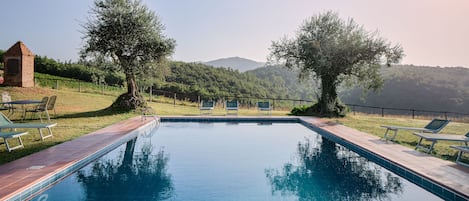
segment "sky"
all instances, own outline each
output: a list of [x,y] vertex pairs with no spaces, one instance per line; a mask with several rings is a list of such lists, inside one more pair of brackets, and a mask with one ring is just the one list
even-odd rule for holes
[[[352,18],[369,31],[378,31],[381,36],[393,44],[401,44],[406,55],[400,63],[406,64],[447,67],[461,66],[469,68],[469,0],[395,0],[391,1],[373,0],[212,0],[191,1],[187,0],[143,0],[142,2],[155,12],[165,26],[165,35],[176,40],[177,45],[174,53],[171,57],[172,60],[191,62],[198,61],[207,61],[236,56],[263,62],[266,61],[272,41],[277,41],[283,37],[292,38],[304,20],[312,16],[329,11],[336,11],[342,19]],[[22,40],[33,53],[62,61],[77,61],[79,49],[83,46],[83,25],[87,22],[94,0],[10,0],[1,2],[0,18],[3,22],[0,31],[0,49],[6,50],[18,41]]]

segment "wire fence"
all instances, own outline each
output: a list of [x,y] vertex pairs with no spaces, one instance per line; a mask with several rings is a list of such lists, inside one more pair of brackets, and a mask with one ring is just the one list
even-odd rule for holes
[[[224,108],[226,101],[236,99],[239,103],[240,108],[247,109],[256,109],[256,105],[258,101],[269,101],[272,105],[272,110],[289,111],[295,107],[305,105],[311,105],[317,101],[313,100],[280,98],[264,97],[240,96],[221,96],[214,97],[206,96],[201,96],[190,94],[177,93],[155,89],[143,86],[139,88],[140,92],[152,102],[164,102],[176,105],[192,105],[199,108],[202,100],[215,100],[217,107]],[[350,113],[354,115],[361,113],[376,115],[383,117],[398,116],[407,116],[413,118],[425,119],[436,118],[449,119],[455,121],[469,121],[469,113],[465,113],[449,111],[440,111],[424,110],[409,108],[399,108],[372,106],[353,104],[346,104]],[[44,78],[35,78],[36,86],[47,87],[64,90],[71,90],[84,93],[100,93],[98,94],[117,96],[127,90],[122,86],[111,86],[104,84],[100,84],[85,82],[74,80],[64,80]],[[161,97],[165,97],[163,100]]]

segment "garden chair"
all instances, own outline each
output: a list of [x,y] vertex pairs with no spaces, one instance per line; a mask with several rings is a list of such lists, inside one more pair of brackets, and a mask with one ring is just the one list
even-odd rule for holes
[[39,116],[39,118],[41,121],[42,123],[42,117],[41,113],[45,113],[48,120],[49,122],[50,120],[50,116],[49,116],[47,108],[48,106],[49,97],[45,96],[47,97],[43,97],[41,103],[37,104],[37,105],[30,109],[26,109],[24,112],[24,118],[26,118],[26,115],[28,112],[31,113],[31,119],[33,119],[33,115],[35,116]]
[[[450,121],[451,120],[436,119],[434,119],[423,128],[408,127],[392,126],[387,126],[385,125],[380,127],[386,128],[386,131],[383,137],[383,139],[393,141],[397,135],[398,131],[401,130],[405,130],[416,131],[426,133],[437,133],[443,129]],[[390,130],[395,132],[393,136],[389,138],[387,135]]]
[[11,97],[8,92],[4,91],[6,92],[2,92],[2,103],[3,103],[1,108],[0,109],[1,110],[8,110],[8,116],[12,115],[14,112],[16,108],[11,104],[7,102],[11,102]]
[[[49,97],[49,100],[47,104],[46,110],[49,111],[53,111],[54,113],[54,118],[56,115],[55,105],[57,97],[58,96],[54,95]],[[48,119],[50,122],[50,116],[49,112],[47,112]]]

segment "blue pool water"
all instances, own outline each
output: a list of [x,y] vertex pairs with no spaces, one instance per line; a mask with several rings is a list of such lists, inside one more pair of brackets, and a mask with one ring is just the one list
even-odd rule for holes
[[328,140],[300,124],[292,123],[257,124],[253,123],[162,123],[156,131],[138,137],[124,144],[66,178],[49,189],[36,196],[33,200],[196,200],[206,201],[215,200],[422,200],[429,201],[442,199],[349,150]]

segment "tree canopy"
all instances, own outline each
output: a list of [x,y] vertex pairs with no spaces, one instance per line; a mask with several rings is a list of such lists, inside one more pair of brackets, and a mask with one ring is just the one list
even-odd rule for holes
[[150,72],[154,71],[158,66],[157,64],[165,60],[167,56],[173,53],[175,42],[174,40],[166,37],[163,33],[164,27],[157,16],[138,0],[96,0],[91,11],[91,16],[86,24],[83,24],[85,45],[82,50],[82,57],[86,57],[100,55],[110,58],[115,64],[119,66],[125,75],[128,92],[117,99],[112,106],[123,109],[135,109],[143,105],[144,101],[137,89],[136,82],[136,76],[142,77]]
[[299,70],[301,79],[315,78],[319,78],[321,82],[321,95],[317,104],[311,108],[311,113],[327,116],[339,116],[343,114],[344,108],[340,102],[337,95],[337,86],[342,83],[345,79],[352,80],[354,84],[358,84],[363,86],[367,89],[377,89],[382,86],[383,82],[379,74],[380,66],[384,63],[388,66],[393,63],[397,63],[403,57],[403,50],[399,44],[393,46],[383,38],[379,37],[378,32],[369,32],[359,25],[352,18],[346,21],[339,18],[338,14],[330,11],[323,14],[317,15],[305,20],[294,38],[290,39],[286,37],[272,43],[270,50],[270,60],[274,62],[283,62],[287,68]]

